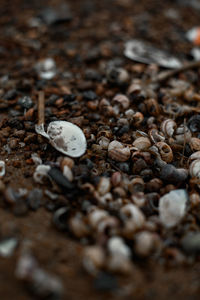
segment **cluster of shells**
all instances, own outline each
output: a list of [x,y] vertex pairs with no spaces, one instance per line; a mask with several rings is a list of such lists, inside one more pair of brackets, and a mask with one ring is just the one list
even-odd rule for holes
[[[108,125],[98,125],[93,131],[90,126],[82,128],[88,142],[88,152],[80,159],[79,164],[86,159],[93,161],[90,173],[91,178],[86,181],[76,178],[77,162],[70,158],[61,158],[57,160],[57,165],[69,182],[76,182],[83,194],[81,200],[79,210],[74,213],[67,213],[68,209],[59,209],[55,212],[54,221],[58,228],[64,228],[60,223],[61,218],[65,220],[67,230],[84,244],[83,257],[83,264],[88,273],[95,274],[102,269],[114,272],[128,273],[132,271],[133,265],[132,261],[138,257],[146,258],[150,256],[157,259],[170,253],[174,264],[186,262],[187,256],[180,240],[176,241],[177,247],[167,246],[166,239],[178,230],[182,226],[182,239],[190,228],[189,211],[200,206],[199,190],[200,186],[200,141],[198,133],[200,120],[199,115],[191,115],[196,111],[189,106],[172,103],[172,97],[183,97],[185,101],[196,101],[198,93],[192,92],[191,88],[178,81],[177,88],[171,83],[171,88],[162,91],[165,96],[160,100],[156,94],[156,87],[150,85],[144,86],[141,80],[137,79],[132,82],[128,89],[127,94],[115,94],[112,99],[103,98],[87,102],[87,109],[100,112],[104,117]],[[38,163],[37,158],[33,158],[38,165],[34,174],[34,180],[38,183],[42,184],[47,176],[51,166]],[[194,230],[198,230],[198,225],[196,225]],[[180,115],[185,117],[180,119]]]

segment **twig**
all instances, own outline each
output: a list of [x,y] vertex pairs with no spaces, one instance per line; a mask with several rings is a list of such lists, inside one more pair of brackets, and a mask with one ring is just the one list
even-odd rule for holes
[[187,71],[187,70],[196,68],[200,67],[200,61],[196,61],[194,62],[188,63],[185,65],[177,69],[164,72],[160,73],[153,81],[154,82],[162,82],[170,78],[171,77],[176,75],[182,72]]
[[44,92],[42,91],[39,92],[38,103],[38,125],[44,124],[45,118],[45,99]]

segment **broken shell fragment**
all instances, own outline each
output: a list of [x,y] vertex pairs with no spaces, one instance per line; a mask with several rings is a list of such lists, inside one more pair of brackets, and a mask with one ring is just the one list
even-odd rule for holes
[[48,177],[48,171],[49,171],[51,167],[48,165],[44,165],[42,164],[37,166],[35,171],[33,175],[33,177],[35,181],[36,182],[41,184],[45,183],[43,181],[45,177]]
[[36,132],[40,134],[49,139],[50,142],[53,147],[60,152],[66,155],[73,157],[79,157],[85,153],[86,149],[86,145],[87,145],[85,136],[83,132],[79,127],[72,123],[65,121],[54,121],[49,124],[47,129],[47,133],[45,133],[43,124],[39,125],[36,125],[35,128]]
[[165,227],[169,228],[173,227],[179,223],[184,216],[186,212],[186,207],[188,199],[188,195],[186,191],[187,190],[180,189],[178,190],[174,190],[166,194],[160,198],[159,205],[159,213],[160,219],[162,223]]
[[5,162],[1,160],[0,163],[0,177],[3,177],[5,174]]

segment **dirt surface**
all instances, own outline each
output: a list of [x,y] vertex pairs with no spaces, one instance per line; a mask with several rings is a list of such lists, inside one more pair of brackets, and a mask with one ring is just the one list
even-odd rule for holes
[[[45,118],[47,123],[55,119],[68,120],[78,124],[87,133],[88,127],[92,125],[92,131],[95,135],[96,126],[108,124],[108,119],[102,111],[99,118],[92,106],[86,106],[81,94],[89,89],[95,91],[99,98],[111,98],[117,93],[125,93],[127,87],[107,83],[102,71],[111,60],[129,72],[131,78],[142,77],[142,72],[150,73],[146,65],[140,65],[124,57],[123,52],[124,43],[133,38],[140,38],[177,56],[183,60],[191,60],[190,51],[193,46],[185,37],[185,32],[199,23],[200,11],[189,5],[184,5],[185,1],[124,0],[58,1],[25,1],[20,0],[6,1],[1,0],[0,13],[1,36],[0,41],[0,140],[1,146],[0,159],[6,162],[6,175],[1,179],[5,186],[2,190],[0,204],[0,238],[15,237],[19,242],[10,257],[0,257],[0,299],[33,299],[37,297],[16,274],[16,267],[25,244],[29,242],[29,248],[43,270],[58,277],[64,286],[63,299],[138,299],[199,299],[200,287],[199,279],[200,265],[198,257],[189,259],[184,263],[177,262],[171,254],[163,254],[157,259],[151,257],[133,260],[133,268],[130,274],[111,275],[111,287],[102,286],[104,273],[93,276],[84,269],[82,255],[84,247],[94,240],[79,239],[68,232],[58,231],[52,221],[53,212],[62,205],[72,206],[74,210],[80,210],[81,201],[90,199],[85,193],[74,196],[62,191],[53,182],[42,185],[34,182],[33,174],[36,167],[31,158],[31,153],[37,153],[43,161],[55,163],[61,155],[42,137],[35,134],[34,126],[37,121],[37,107],[38,91],[44,90],[46,102],[54,94],[58,95],[56,104],[46,106]],[[9,187],[16,191],[20,188],[30,191],[34,188],[46,189],[60,196],[57,200],[52,200],[43,194],[40,206],[34,211],[28,208],[23,202],[17,206],[4,190]],[[48,6],[56,9],[66,3],[69,7],[67,20],[53,24],[37,23],[36,17]],[[57,74],[50,80],[42,80],[35,69],[36,62],[46,58],[54,58],[57,68]],[[33,108],[22,109],[17,101],[22,95],[29,95],[33,102]],[[92,143],[89,139],[90,134],[88,132],[88,154],[95,164],[102,160],[101,154],[93,152]],[[71,107],[63,104],[63,95],[72,93],[76,95],[79,102]],[[194,70],[195,88],[198,92],[199,70]],[[8,100],[5,96],[6,92],[14,89],[16,93]],[[81,158],[75,160],[76,167],[81,164]],[[190,73],[179,77],[185,79],[190,78]],[[83,114],[86,120],[76,119]],[[94,71],[89,77],[89,69]],[[15,130],[25,130],[21,134]],[[25,144],[20,146],[20,141]]]

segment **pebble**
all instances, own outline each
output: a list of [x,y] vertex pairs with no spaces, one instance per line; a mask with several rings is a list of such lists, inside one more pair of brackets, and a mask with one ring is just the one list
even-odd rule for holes
[[183,239],[181,243],[183,250],[188,254],[199,254],[200,252],[200,233],[198,232],[190,232],[186,234],[186,235]]
[[54,168],[52,168],[48,171],[48,175],[61,187],[65,189],[71,190],[74,189],[74,184],[71,183],[62,173],[58,168],[52,167]]
[[17,238],[13,237],[8,237],[10,238],[6,238],[0,241],[0,256],[4,257],[8,257],[12,256],[12,255],[18,244],[18,242]]
[[170,228],[176,226],[181,220],[184,216],[186,212],[186,207],[188,200],[188,195],[186,191],[187,190],[180,189],[178,190],[174,190],[166,194],[160,198],[159,203],[159,216],[162,223],[165,227]]
[[83,99],[87,101],[89,101],[97,99],[97,96],[95,92],[91,90],[87,91],[84,91],[82,95],[83,95]]
[[27,199],[27,203],[29,208],[35,211],[40,207],[41,203],[42,196],[43,194],[41,189],[35,188],[29,192]]
[[17,103],[23,108],[25,109],[29,109],[33,106],[33,102],[31,98],[29,96],[26,96],[19,98]]

